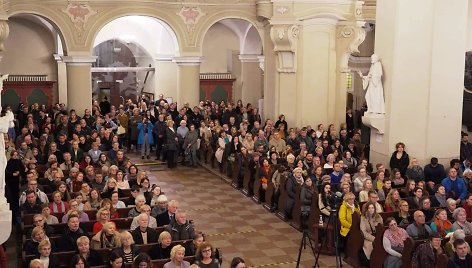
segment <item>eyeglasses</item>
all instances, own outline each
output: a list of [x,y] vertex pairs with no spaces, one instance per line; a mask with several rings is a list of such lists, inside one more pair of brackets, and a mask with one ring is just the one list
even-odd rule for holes
[[397,226],[397,223],[395,222],[388,225],[391,227],[396,226]]
[[201,251],[204,253],[210,252],[213,250],[209,249],[206,249]]

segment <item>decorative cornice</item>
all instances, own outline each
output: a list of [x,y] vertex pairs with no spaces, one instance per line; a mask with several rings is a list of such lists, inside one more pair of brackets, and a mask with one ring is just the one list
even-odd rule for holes
[[265,56],[258,56],[259,61],[259,65],[260,69],[264,72],[265,70]]
[[203,61],[203,57],[199,56],[185,56],[181,57],[175,57],[173,58],[173,62],[177,63],[179,65],[191,65],[189,66],[200,65]]
[[241,62],[255,63],[259,63],[260,60],[259,59],[260,55],[250,54],[242,54],[238,55],[238,57]]
[[62,61],[65,63],[73,65],[89,65],[96,62],[96,61],[98,57],[96,56],[60,56],[62,57]]

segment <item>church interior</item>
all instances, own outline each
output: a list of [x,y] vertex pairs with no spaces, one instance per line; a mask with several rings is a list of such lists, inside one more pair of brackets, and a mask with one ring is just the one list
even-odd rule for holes
[[[451,159],[462,158],[461,134],[472,130],[472,18],[472,0],[466,0],[132,0],[101,0],[79,1],[53,0],[0,0],[0,74],[10,74],[3,82],[1,107],[10,107],[15,114],[25,105],[39,104],[49,108],[61,104],[81,117],[99,103],[105,101],[117,108],[146,99],[153,102],[163,97],[167,103],[192,109],[206,102],[242,104],[257,108],[261,123],[278,120],[282,114],[290,127],[298,130],[307,127],[316,131],[319,125],[333,125],[338,133],[346,122],[346,110],[352,112],[353,129],[357,130],[366,153],[359,158],[372,164],[383,163],[386,167],[399,142],[421,166],[428,165],[433,156],[447,168]],[[237,256],[246,260],[246,267],[294,267],[301,253],[300,267],[312,267],[315,259],[309,244],[303,249],[299,246],[303,236],[297,219],[291,220],[265,206],[261,193],[256,199],[248,196],[245,173],[242,189],[237,188],[240,164],[214,164],[212,152],[198,151],[199,165],[195,170],[187,166],[169,170],[164,162],[142,157],[139,151],[126,153],[129,159],[148,174],[150,184],[158,184],[170,200],[176,200],[210,243],[222,253],[222,267],[230,267],[231,260]],[[1,235],[9,267],[22,267],[26,255],[21,245],[28,239],[24,227],[33,224],[20,221],[12,226],[11,213],[0,200],[0,228],[12,231]],[[321,248],[320,267],[338,267],[333,245],[321,245],[320,211],[310,215],[310,235],[314,235],[314,252]],[[371,77],[374,53],[379,58],[381,99],[375,97],[369,105],[367,93],[372,94],[375,86],[365,84]],[[347,252],[342,261],[344,267],[361,267],[357,253]],[[368,111],[380,102],[382,112]],[[153,261],[154,268],[164,265]]]

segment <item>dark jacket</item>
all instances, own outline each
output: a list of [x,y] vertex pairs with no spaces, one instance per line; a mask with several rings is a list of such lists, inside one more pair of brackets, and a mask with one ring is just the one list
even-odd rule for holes
[[390,168],[393,170],[395,168],[399,169],[401,173],[402,177],[406,175],[406,171],[410,162],[408,154],[405,152],[403,152],[402,157],[399,159],[398,160],[396,156],[397,152],[395,150],[392,155],[390,159]]
[[79,227],[78,231],[73,232],[68,228],[66,228],[66,230],[63,234],[62,238],[58,241],[60,241],[59,251],[77,251],[77,244],[76,242],[78,238],[87,234]]
[[193,239],[195,234],[194,226],[187,221],[185,224],[179,224],[176,222],[170,225],[167,225],[165,229],[167,231],[171,234],[172,240],[173,241],[186,240]]
[[157,216],[156,218],[157,222],[157,226],[160,227],[165,225],[169,225],[171,222],[172,220],[172,223],[174,219],[171,220],[167,209],[166,211],[158,215]]
[[177,150],[178,146],[178,141],[175,140],[175,139],[177,136],[176,131],[174,131],[170,130],[167,126],[166,131],[166,141],[165,143],[167,148],[165,149],[170,150]]
[[99,253],[93,249],[89,249],[89,253],[86,259],[87,262],[90,267],[95,266],[100,266],[104,264],[104,262],[100,254],[101,253]]
[[172,247],[173,246],[169,246],[165,248],[161,248],[161,244],[157,244],[152,246],[151,247],[149,250],[149,257],[150,255],[152,259],[166,259],[170,258],[170,254]]
[[[131,250],[133,257],[133,259],[137,256],[139,255],[140,251],[139,247],[136,244],[132,244],[131,246]],[[120,254],[118,255],[124,255],[124,251],[122,247],[120,247],[113,250],[118,253]]]
[[424,169],[424,173],[425,181],[427,182],[431,181],[435,182],[436,185],[441,183],[441,180],[445,178],[447,176],[443,165],[441,164],[437,164],[434,168],[431,164],[427,164]]
[[472,267],[472,256],[468,254],[466,255],[466,259],[461,261],[455,252],[454,256],[449,259],[448,263],[447,268],[468,268]]
[[[153,229],[148,227],[146,231],[147,233],[147,243],[157,243],[158,239],[158,235],[157,231]],[[140,245],[144,244],[141,232],[141,230],[139,227],[134,230],[131,233],[133,237],[134,243]]]
[[[50,254],[49,259],[49,263],[48,267],[60,267],[60,262],[57,256],[53,254]],[[36,254],[34,258],[36,259],[40,259],[40,254]]]
[[432,247],[430,242],[428,241],[417,247],[413,254],[411,266],[413,268],[419,268],[436,267],[436,250]]

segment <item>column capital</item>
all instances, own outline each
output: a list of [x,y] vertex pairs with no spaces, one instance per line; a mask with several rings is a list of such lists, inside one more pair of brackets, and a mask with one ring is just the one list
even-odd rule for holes
[[179,57],[174,57],[173,60],[177,65],[184,66],[193,66],[200,65],[203,61],[203,57],[199,56],[183,56]]
[[68,64],[77,65],[90,65],[96,61],[98,57],[96,56],[85,56],[79,55],[81,56],[61,56],[63,62]]
[[276,52],[278,57],[277,68],[278,72],[291,73],[296,73],[297,62],[296,64],[297,58],[296,53],[297,45],[300,29],[298,25],[292,24],[278,24],[272,26],[270,30],[270,38],[274,45],[274,52]]
[[258,63],[259,61],[259,56],[261,55],[251,54],[241,54],[239,55],[238,56],[239,60],[244,63]]

